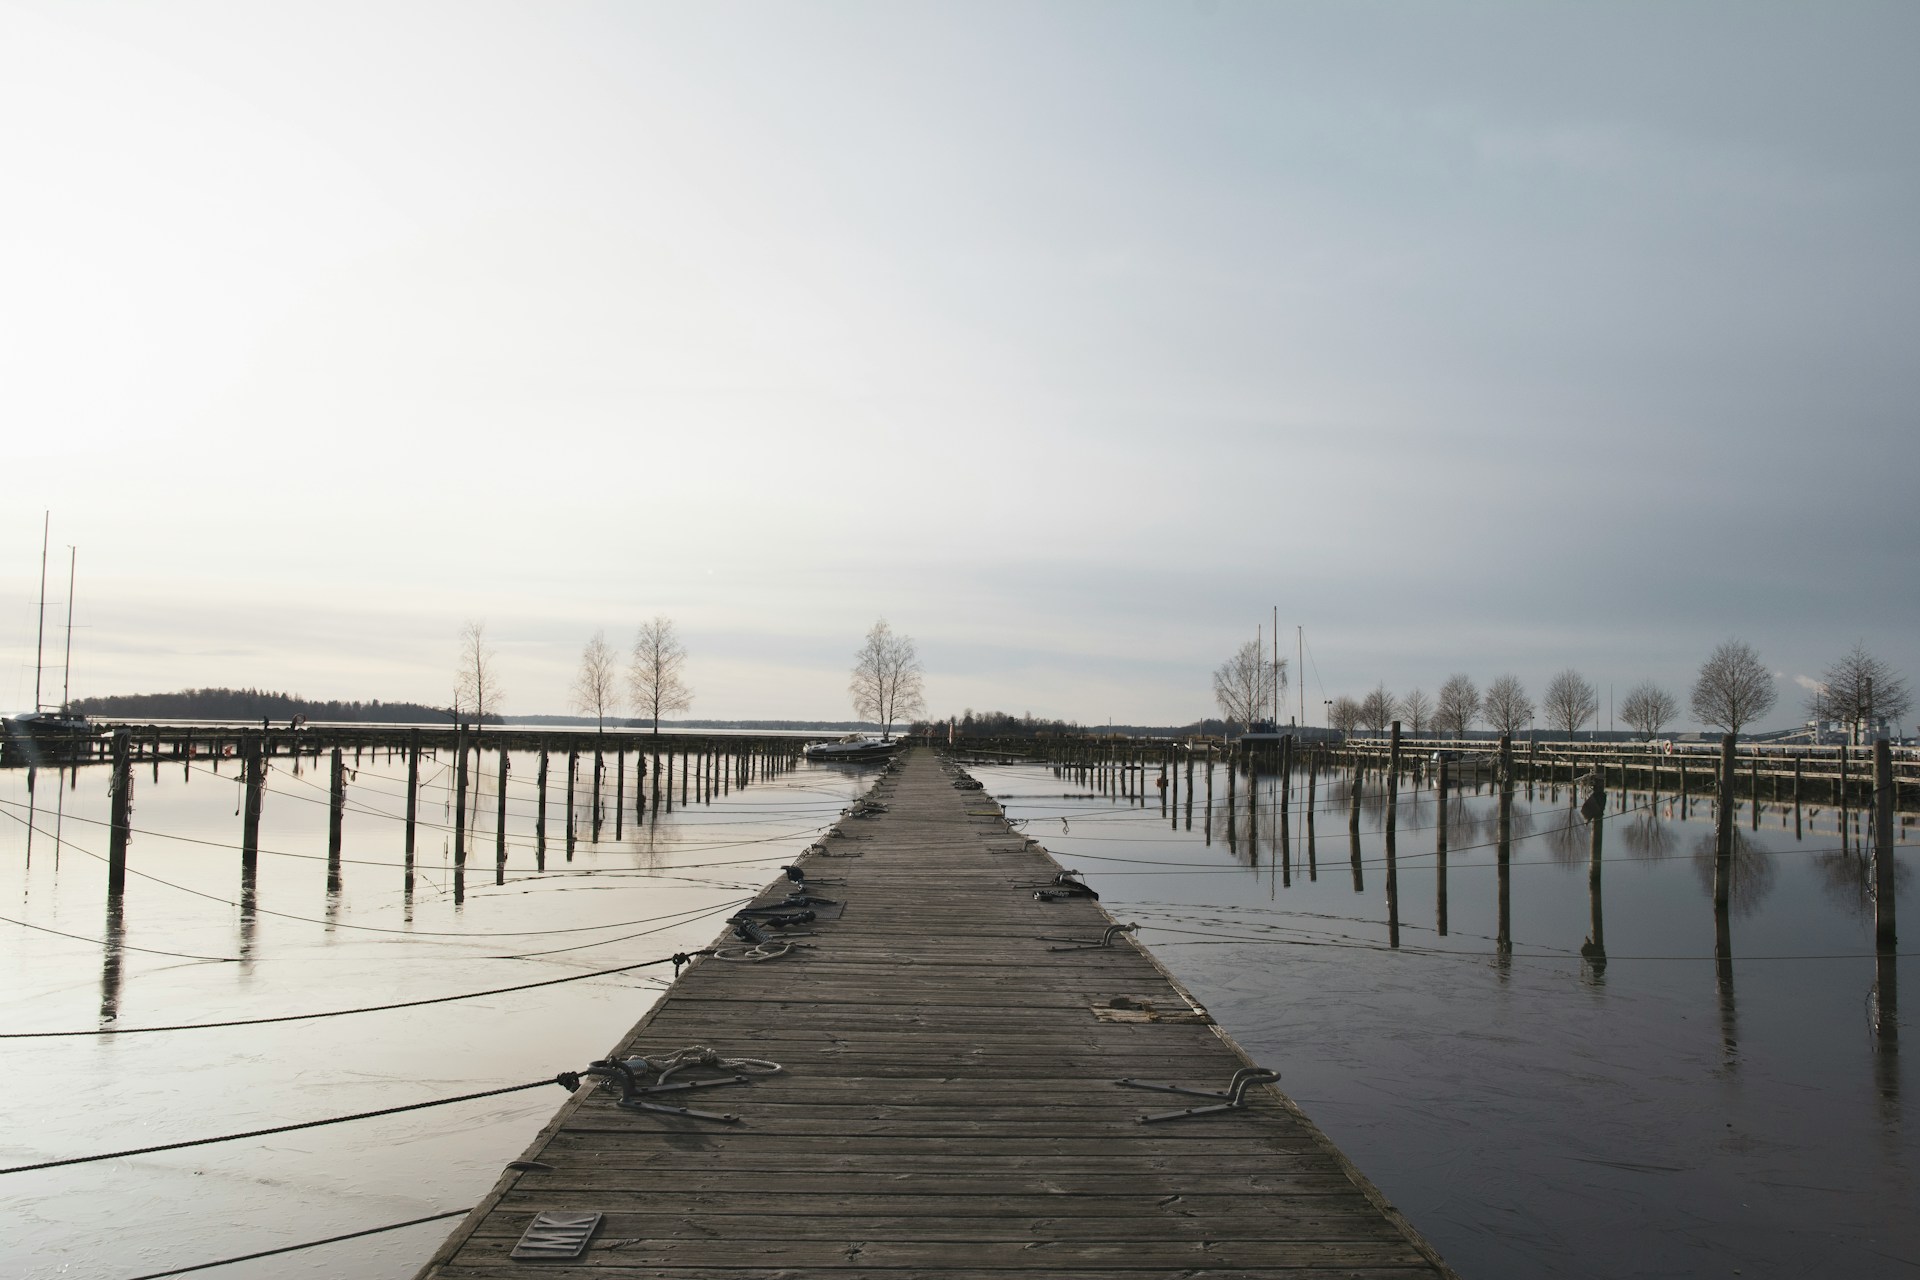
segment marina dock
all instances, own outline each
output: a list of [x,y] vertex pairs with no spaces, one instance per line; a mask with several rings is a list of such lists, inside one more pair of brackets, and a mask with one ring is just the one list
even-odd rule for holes
[[[1037,1278],[1396,1280],[1455,1274],[1282,1092],[1246,1072],[1241,1102],[1120,1085],[1122,1078],[1224,1093],[1237,1074],[1286,1062],[1251,1063],[1193,1000],[1041,847],[1010,827],[995,803],[929,750],[907,753],[870,796],[885,812],[848,817],[796,864],[805,884],[783,878],[761,896],[775,905],[797,890],[817,900],[814,920],[785,930],[759,960],[698,958],[612,1051],[614,1060],[708,1045],[723,1057],[773,1060],[782,1070],[737,1085],[630,1097],[730,1120],[627,1107],[610,1081],[587,1081],[419,1272],[423,1280],[503,1280],[516,1275],[788,1280],[868,1274],[950,1280]],[[566,1258],[568,1222],[592,1223],[583,1251]]]

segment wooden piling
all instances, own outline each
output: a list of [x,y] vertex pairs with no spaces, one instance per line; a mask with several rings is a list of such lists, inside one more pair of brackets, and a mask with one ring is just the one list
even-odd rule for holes
[[336,745],[331,752],[330,767],[327,873],[327,892],[332,896],[341,890],[341,863],[345,798],[346,767],[341,747]]
[[1883,955],[1893,954],[1897,949],[1895,863],[1895,789],[1889,740],[1882,738],[1874,743],[1874,777],[1875,795],[1874,832],[1875,840],[1873,865],[1874,879],[1875,939],[1877,951]]
[[110,904],[118,903],[125,891],[127,852],[130,838],[132,798],[132,745],[129,731],[123,727],[115,730],[112,740],[112,762],[109,847],[107,882],[107,896]]
[[576,804],[576,795],[579,766],[579,754],[577,745],[569,744],[567,766],[567,794],[565,818],[565,861],[573,861],[577,841]]
[[547,840],[546,835],[546,816],[549,773],[549,748],[543,743],[539,751],[537,771],[537,789],[535,839],[536,870],[544,871],[546,867]]
[[465,821],[468,774],[467,754],[464,725],[456,726],[455,741],[455,779],[454,862],[456,868],[463,868],[466,860],[465,835]]
[[1436,930],[1438,936],[1446,936],[1448,931],[1448,818],[1449,760],[1443,753],[1438,763],[1436,778]]
[[404,856],[407,881],[411,883],[415,858],[417,810],[421,732],[419,728],[413,728],[409,732],[406,750],[407,775],[405,805]]
[[1400,720],[1391,723],[1387,778],[1388,790],[1384,838],[1385,876],[1388,916],[1388,935],[1390,948],[1398,948],[1400,928],[1397,874],[1397,805],[1402,729]]
[[504,885],[504,875],[507,859],[507,842],[506,838],[508,781],[510,770],[509,750],[503,746],[498,753],[498,774],[496,820],[496,885]]
[[1507,732],[1500,735],[1496,783],[1498,788],[1496,845],[1497,903],[1497,925],[1496,952],[1504,957],[1512,952],[1511,916],[1511,850],[1513,789],[1511,736]]

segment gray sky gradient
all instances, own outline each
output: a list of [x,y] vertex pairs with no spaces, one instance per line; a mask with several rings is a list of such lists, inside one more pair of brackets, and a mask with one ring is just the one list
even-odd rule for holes
[[582,643],[599,626],[620,644],[654,612],[679,620],[703,716],[839,716],[859,636],[881,614],[919,642],[933,711],[994,707],[1088,721],[1181,722],[1211,711],[1209,671],[1270,615],[1307,628],[1309,720],[1323,696],[1515,671],[1535,690],[1567,664],[1619,692],[1649,676],[1682,693],[1704,653],[1728,635],[1751,641],[1784,681],[1778,724],[1799,717],[1796,685],[1858,640],[1920,675],[1911,494],[1920,385],[1920,144],[1910,4],[0,4],[0,456],[12,500],[0,513],[0,588],[14,704],[29,703],[40,516],[81,550],[77,694],[239,683],[330,696],[445,701],[461,622],[487,619],[512,712],[561,710]]

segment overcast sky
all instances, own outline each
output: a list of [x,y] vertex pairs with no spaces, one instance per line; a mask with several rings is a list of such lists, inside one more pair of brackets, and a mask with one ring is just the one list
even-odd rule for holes
[[1328,696],[1515,672],[1535,691],[1568,664],[1617,695],[1647,676],[1681,693],[1715,642],[1744,637],[1781,676],[1780,724],[1800,718],[1798,684],[1857,641],[1920,676],[1914,496],[1920,351],[1920,7],[1909,4],[1337,3],[168,4],[0,4],[0,608],[13,704],[30,704],[42,510],[53,510],[53,634],[64,620],[64,547],[79,545],[75,695],[227,685],[446,703],[462,622],[485,619],[512,712],[562,712],[582,643],[667,613],[686,639],[698,716],[842,717],[850,655],[878,616],[917,640],[931,712],[995,708],[1084,721],[1182,722],[1211,711],[1210,670],[1277,610],[1287,646],[1304,626],[1308,721]]

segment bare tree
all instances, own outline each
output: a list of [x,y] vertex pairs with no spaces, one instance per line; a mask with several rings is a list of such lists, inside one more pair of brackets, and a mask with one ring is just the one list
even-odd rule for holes
[[1676,717],[1679,709],[1677,701],[1672,694],[1650,681],[1642,681],[1634,686],[1625,696],[1621,705],[1621,717],[1629,726],[1649,738],[1657,737],[1664,726]]
[[1216,702],[1224,718],[1231,722],[1238,721],[1246,731],[1251,731],[1253,723],[1269,713],[1275,694],[1277,677],[1284,681],[1284,661],[1276,665],[1263,653],[1260,640],[1249,640],[1215,670],[1213,677]]
[[1401,698],[1402,716],[1412,737],[1419,737],[1423,727],[1432,727],[1434,711],[1434,700],[1417,687]]
[[651,721],[652,731],[657,735],[661,715],[687,710],[691,705],[694,694],[681,677],[687,652],[677,638],[673,622],[664,615],[658,615],[638,629],[631,653],[629,672],[629,701],[638,715]]
[[617,713],[620,703],[615,654],[602,629],[596,632],[583,649],[580,666],[572,691],[572,706],[579,714],[594,716],[598,730],[603,730],[606,716]]
[[1777,695],[1772,675],[1761,662],[1756,651],[1743,641],[1731,639],[1719,645],[1702,664],[1692,691],[1691,706],[1694,716],[1703,723],[1737,735],[1741,729],[1762,717],[1774,706]]
[[1512,734],[1526,726],[1533,717],[1534,706],[1521,681],[1511,674],[1505,674],[1492,681],[1486,691],[1482,705],[1483,716],[1497,732]]
[[1399,700],[1381,683],[1361,701],[1361,720],[1376,734],[1384,733],[1391,722],[1399,716],[1400,707]]
[[1868,652],[1860,641],[1852,650],[1825,668],[1821,684],[1808,699],[1808,711],[1816,718],[1838,721],[1848,727],[1850,741],[1858,743],[1864,727],[1870,728],[1878,718],[1897,724],[1911,710],[1911,697],[1905,681],[1889,665]]
[[1436,729],[1449,733],[1456,739],[1463,738],[1468,729],[1481,712],[1481,696],[1473,681],[1465,673],[1458,673],[1449,677],[1441,687],[1434,719]]
[[923,713],[922,672],[911,637],[895,634],[883,618],[869,630],[852,670],[849,691],[856,716],[882,724],[883,737],[889,737],[892,723]]
[[496,713],[503,696],[495,666],[496,653],[486,641],[484,621],[470,620],[463,626],[457,663],[454,696],[454,713],[457,721],[464,710],[471,715],[475,723],[483,723],[487,714]]
[[1555,675],[1549,683],[1542,700],[1542,709],[1548,723],[1572,736],[1597,712],[1597,690],[1576,669],[1568,668]]
[[1328,711],[1329,726],[1345,735],[1351,735],[1363,719],[1362,704],[1349,697],[1344,695],[1333,700]]

